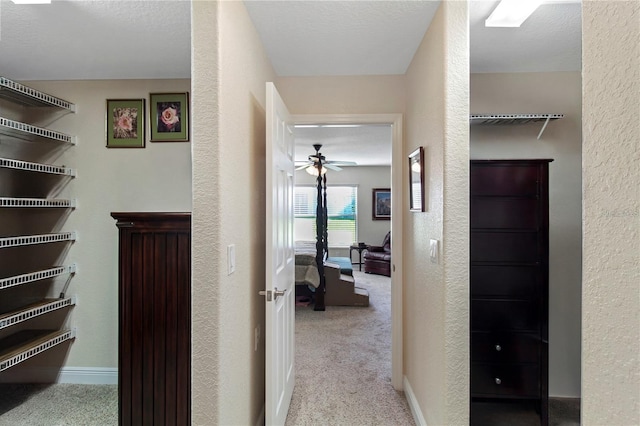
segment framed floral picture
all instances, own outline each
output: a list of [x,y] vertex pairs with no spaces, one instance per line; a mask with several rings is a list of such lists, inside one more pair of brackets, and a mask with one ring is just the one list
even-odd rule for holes
[[113,99],[106,101],[106,146],[109,148],[145,148],[145,99]]
[[150,94],[150,124],[151,136],[150,140],[153,142],[184,142],[189,141],[189,99],[188,92],[182,93],[154,93]]

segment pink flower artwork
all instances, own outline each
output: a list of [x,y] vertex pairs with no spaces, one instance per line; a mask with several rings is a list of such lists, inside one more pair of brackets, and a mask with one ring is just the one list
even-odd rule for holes
[[181,132],[181,122],[180,118],[181,110],[179,102],[162,102],[157,104],[157,115],[158,117],[157,128],[158,133]]
[[137,139],[137,126],[138,108],[113,108],[113,127],[114,139]]

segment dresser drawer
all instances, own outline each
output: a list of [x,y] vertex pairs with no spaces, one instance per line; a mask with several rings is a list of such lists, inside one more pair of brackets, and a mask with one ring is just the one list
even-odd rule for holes
[[506,365],[473,363],[471,371],[471,392],[473,397],[479,396],[490,397],[510,396],[511,397],[540,397],[540,382],[539,369],[537,365]]
[[538,363],[540,360],[540,340],[537,335],[524,333],[499,333],[473,332],[471,335],[471,358],[472,362],[507,363]]
[[540,216],[539,201],[535,198],[507,198],[485,197],[472,197],[470,201],[470,224],[471,228],[499,229],[537,229],[540,222]]
[[480,265],[472,265],[470,269],[471,291],[472,298],[508,298],[525,300],[536,300],[539,296],[539,290],[541,286],[539,267],[535,266]]
[[490,331],[494,332],[499,331],[538,331],[540,324],[540,310],[536,304],[526,301],[500,300],[471,300],[471,317],[472,331]]
[[536,165],[488,165],[474,164],[470,172],[470,191],[471,195],[486,195],[497,196],[495,195],[509,196],[513,195],[520,196],[526,196],[537,195],[539,190],[539,167]]
[[539,236],[537,232],[488,232],[472,231],[470,235],[471,259],[472,262],[506,262],[535,263],[540,261],[541,257],[538,247],[538,238]]

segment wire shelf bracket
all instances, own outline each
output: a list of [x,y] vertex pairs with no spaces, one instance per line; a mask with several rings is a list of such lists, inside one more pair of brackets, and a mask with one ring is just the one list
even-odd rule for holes
[[537,139],[539,141],[550,120],[562,119],[565,115],[561,114],[473,114],[469,116],[470,124],[497,125],[504,125],[525,124],[533,122],[543,122],[542,128],[538,134]]

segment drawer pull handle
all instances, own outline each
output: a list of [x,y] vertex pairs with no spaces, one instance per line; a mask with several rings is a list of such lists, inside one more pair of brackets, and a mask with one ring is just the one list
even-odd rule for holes
[[495,348],[495,350],[499,352],[499,351],[503,350],[502,349],[500,345],[496,345]]
[[501,379],[499,378],[495,378],[495,383],[498,385],[502,384],[501,383]]

